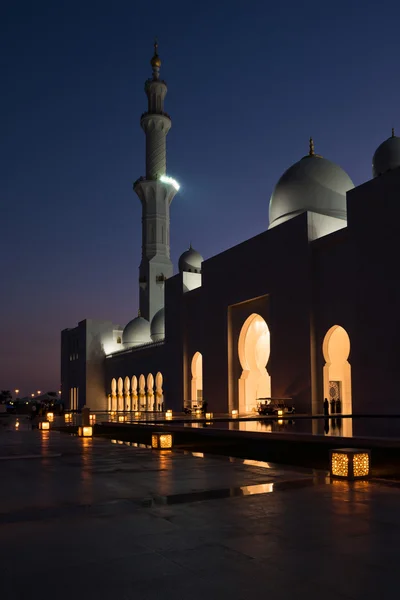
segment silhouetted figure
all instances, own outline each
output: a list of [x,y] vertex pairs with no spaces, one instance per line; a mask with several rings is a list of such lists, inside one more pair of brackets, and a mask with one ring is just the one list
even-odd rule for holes
[[207,401],[204,401],[202,407],[202,411],[204,415],[207,411],[208,403]]
[[331,399],[330,404],[331,410],[331,414],[335,414],[335,400],[333,399]]
[[324,419],[324,430],[325,434],[328,434],[329,432],[330,427],[329,420],[330,419]]
[[[328,416],[329,414],[329,402],[327,398],[325,398],[324,401],[323,405],[324,411],[324,415]],[[328,428],[329,430],[329,427]]]
[[342,411],[341,405],[342,405],[340,398],[339,397],[336,401],[336,413],[340,414]]

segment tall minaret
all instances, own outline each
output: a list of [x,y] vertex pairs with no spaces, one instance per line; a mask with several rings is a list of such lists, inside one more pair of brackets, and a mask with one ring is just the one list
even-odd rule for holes
[[154,314],[164,306],[164,281],[173,274],[173,267],[170,258],[170,224],[169,207],[179,187],[174,180],[166,176],[166,137],[171,125],[171,120],[168,114],[164,112],[164,101],[167,91],[167,84],[159,78],[161,61],[158,55],[158,45],[155,41],[154,48],[154,55],[151,60],[152,72],[152,77],[145,82],[145,90],[148,100],[148,111],[142,114],[140,124],[146,135],[146,176],[139,179],[134,183],[133,188],[141,200],[142,206],[142,257],[139,269],[140,299],[139,303],[141,316],[151,322]]

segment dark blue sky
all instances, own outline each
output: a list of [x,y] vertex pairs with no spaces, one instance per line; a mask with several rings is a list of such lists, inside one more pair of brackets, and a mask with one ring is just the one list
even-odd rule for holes
[[59,353],[60,331],[87,317],[110,319],[123,325],[136,314],[138,297],[137,282],[140,257],[140,201],[132,191],[132,182],[144,173],[144,136],[138,122],[147,105],[143,85],[149,74],[154,34],[158,36],[163,78],[168,82],[166,109],[174,123],[168,137],[168,173],[181,181],[181,190],[172,203],[171,240],[174,264],[190,242],[207,258],[268,228],[268,201],[274,185],[284,170],[308,152],[308,136],[313,135],[317,152],[343,166],[356,185],[370,178],[372,153],[395,125],[400,129],[399,34],[400,7],[396,1],[286,2],[245,1],[161,2],[46,0],[39,1],[5,0],[0,15],[0,51],[2,71],[0,158],[1,225],[2,229],[0,320],[0,388],[20,388],[22,393],[59,388]]

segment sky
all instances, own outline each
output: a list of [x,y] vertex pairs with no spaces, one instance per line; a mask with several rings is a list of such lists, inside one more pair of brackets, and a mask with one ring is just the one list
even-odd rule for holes
[[308,138],[313,135],[316,152],[343,166],[357,186],[371,178],[371,159],[375,148],[397,127],[400,133],[399,23],[400,5],[395,1],[348,0],[331,3],[312,1],[218,0],[153,2],[68,0],[3,0],[0,12],[0,56],[2,87],[0,98],[0,218],[1,228],[0,279],[0,389],[19,389],[21,395],[60,388],[60,332],[86,318],[107,319],[123,326],[138,313],[138,271],[141,247],[141,206],[131,184],[145,172],[145,138],[138,121],[146,108],[144,82],[150,75],[154,36],[158,36],[163,78],[169,86],[164,108],[173,118],[167,141],[167,172],[182,184],[171,206],[171,256],[176,268],[179,255],[192,244],[206,259],[267,229],[269,197],[282,172],[308,152]]

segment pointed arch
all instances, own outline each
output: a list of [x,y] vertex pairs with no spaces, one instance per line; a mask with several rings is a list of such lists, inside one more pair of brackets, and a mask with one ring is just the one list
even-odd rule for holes
[[202,406],[203,400],[203,358],[201,353],[198,351],[193,354],[191,365],[191,373],[192,377],[191,382],[191,407],[193,408],[198,406]]
[[164,399],[163,392],[163,377],[161,373],[162,372],[157,372],[155,379],[156,393],[156,410],[160,412],[163,408]]
[[257,402],[259,398],[267,398],[271,397],[271,378],[267,370],[267,366],[270,354],[270,332],[266,322],[258,313],[252,313],[246,320],[243,325],[239,336],[238,347],[238,353],[239,359],[242,369],[242,373],[239,380],[239,412],[242,413],[257,411]]
[[330,403],[330,412],[338,413],[338,407],[333,404],[338,400],[340,409],[343,414],[352,414],[351,366],[349,362],[350,348],[350,338],[346,330],[341,325],[333,325],[327,332],[324,338],[322,346],[322,350],[325,361],[323,369],[324,396]]

